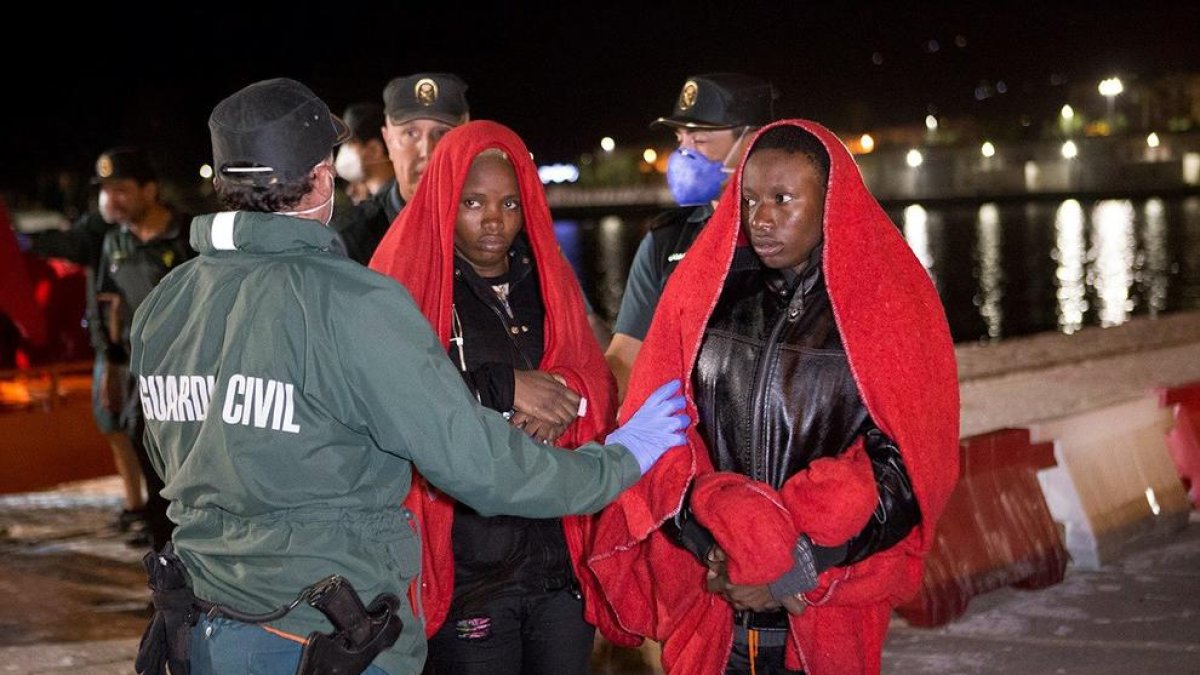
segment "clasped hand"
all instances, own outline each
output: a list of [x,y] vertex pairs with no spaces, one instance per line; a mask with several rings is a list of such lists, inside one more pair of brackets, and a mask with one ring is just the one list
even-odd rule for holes
[[705,556],[706,574],[706,588],[709,592],[721,595],[736,610],[757,612],[774,610],[782,607],[793,615],[800,615],[806,608],[806,604],[800,597],[790,596],[782,601],[775,599],[766,584],[754,585],[743,585],[733,584],[728,578],[728,560],[726,554],[718,545],[714,545]]
[[514,413],[510,420],[512,425],[524,431],[536,440],[549,443],[557,439],[577,417],[581,398],[579,394],[567,387],[564,378],[542,371],[532,371],[514,370]]

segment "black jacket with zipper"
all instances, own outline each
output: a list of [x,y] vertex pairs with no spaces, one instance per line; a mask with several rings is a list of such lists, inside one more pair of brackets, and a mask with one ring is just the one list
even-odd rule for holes
[[[452,329],[449,356],[462,372],[465,383],[485,407],[507,414],[512,411],[515,388],[513,370],[536,370],[544,352],[544,310],[537,273],[524,236],[517,236],[509,253],[509,272],[496,280],[481,278],[467,261],[456,255],[454,279],[454,313],[457,319]],[[575,583],[560,519],[530,519],[508,516],[485,517],[457,502],[452,534],[455,562],[455,589],[450,612],[451,620],[478,611],[489,599],[504,595],[560,589]],[[491,286],[507,282],[510,316]],[[456,339],[462,336],[461,350]]]

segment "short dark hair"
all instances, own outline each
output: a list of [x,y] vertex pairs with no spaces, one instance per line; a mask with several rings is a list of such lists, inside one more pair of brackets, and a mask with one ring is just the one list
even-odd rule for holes
[[827,183],[830,170],[830,160],[827,152],[822,143],[813,135],[798,126],[788,125],[781,125],[770,129],[759,137],[751,149],[747,159],[757,151],[772,149],[779,150],[792,154],[804,154],[820,172],[823,182]]
[[290,209],[300,202],[312,188],[312,174],[299,178],[259,186],[225,181],[218,177],[214,181],[214,186],[224,208],[231,210],[241,210],[259,212],[276,212]]

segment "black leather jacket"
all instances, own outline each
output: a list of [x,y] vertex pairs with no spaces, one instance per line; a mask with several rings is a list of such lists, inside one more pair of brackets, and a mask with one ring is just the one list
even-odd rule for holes
[[765,269],[750,248],[739,248],[717,305],[708,323],[693,378],[700,419],[697,426],[717,470],[737,472],[780,489],[788,479],[818,458],[838,456],[861,434],[867,434],[866,445],[880,490],[879,506],[865,528],[842,548],[816,552],[820,567],[851,564],[900,542],[920,520],[919,508],[897,447],[872,424],[851,372],[825,287],[818,248],[801,276]]

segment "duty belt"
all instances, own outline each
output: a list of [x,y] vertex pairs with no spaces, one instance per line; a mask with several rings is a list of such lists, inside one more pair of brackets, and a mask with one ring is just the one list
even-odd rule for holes
[[221,617],[245,623],[260,624],[282,618],[305,601],[324,615],[336,629],[331,633],[313,632],[309,634],[301,655],[297,675],[336,675],[360,673],[368,667],[377,655],[393,645],[401,633],[402,623],[396,613],[400,602],[394,594],[379,594],[368,607],[364,607],[349,581],[338,575],[332,575],[303,589],[292,602],[267,613],[251,614],[198,598],[192,593],[182,561],[174,553],[172,543],[160,553],[149,552],[142,560],[150,581],[155,612],[141,640],[135,666],[138,675],[166,675],[168,666],[172,675],[189,675],[191,631],[202,612],[210,619]]

